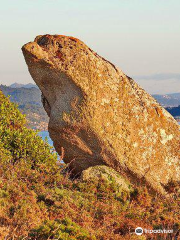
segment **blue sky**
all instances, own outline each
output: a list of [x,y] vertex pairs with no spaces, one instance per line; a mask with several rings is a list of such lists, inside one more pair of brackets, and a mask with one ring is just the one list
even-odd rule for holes
[[[0,72],[0,83],[7,84],[18,82],[24,83],[33,82],[28,72],[20,49],[23,44],[33,40],[36,35],[49,33],[50,34],[61,34],[70,35],[79,38],[101,55],[114,63],[128,75],[134,77],[141,86],[151,93],[157,93],[180,92],[180,79],[176,77],[180,72],[180,0],[93,0],[89,1],[81,0],[18,0],[14,1],[10,0],[0,1],[1,5],[0,12],[0,53],[1,57]],[[158,74],[167,74],[168,78],[158,80]],[[143,80],[141,76],[146,76]]]

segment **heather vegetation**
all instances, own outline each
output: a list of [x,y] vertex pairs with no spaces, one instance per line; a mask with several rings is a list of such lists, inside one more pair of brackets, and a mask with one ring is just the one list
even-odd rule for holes
[[[0,91],[0,239],[37,239],[44,240],[48,239],[71,240],[100,240],[142,239],[173,239],[170,237],[178,236],[178,231],[180,224],[180,210],[178,204],[179,197],[177,192],[173,197],[166,199],[157,194],[149,194],[148,189],[144,186],[132,189],[129,193],[122,191],[113,179],[106,181],[100,178],[95,180],[83,181],[79,179],[70,179],[64,165],[57,164],[57,157],[48,144],[43,142],[41,138],[32,130],[25,128],[25,117],[20,113],[15,104],[11,103]],[[136,236],[133,230],[138,226],[148,229],[174,229],[174,235],[163,234]],[[165,187],[170,192],[176,193],[176,185],[173,183]]]

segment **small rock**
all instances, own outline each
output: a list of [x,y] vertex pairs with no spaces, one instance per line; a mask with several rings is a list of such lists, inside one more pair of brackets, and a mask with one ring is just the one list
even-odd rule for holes
[[129,181],[124,178],[117,172],[113,169],[109,167],[102,165],[103,166],[98,165],[100,166],[89,167],[88,169],[82,171],[81,175],[81,179],[84,181],[93,181],[98,182],[100,179],[108,182],[109,183],[113,183],[121,190],[119,191],[124,191],[129,192],[133,190],[133,189]]

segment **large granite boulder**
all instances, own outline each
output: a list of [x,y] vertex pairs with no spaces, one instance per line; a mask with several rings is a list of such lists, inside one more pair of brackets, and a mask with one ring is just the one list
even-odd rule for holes
[[35,40],[24,45],[22,49],[30,74],[42,92],[42,98],[44,107],[49,116],[49,132],[54,144],[56,150],[60,155],[63,147],[65,154],[64,161],[70,164],[71,169],[77,174],[91,166],[100,165],[106,165],[111,167],[125,176],[133,182],[147,183],[154,189],[160,192],[164,192],[164,186],[170,181],[178,181],[180,174],[179,162],[180,158],[180,130],[178,124],[170,114],[162,107],[158,104],[154,98],[147,93],[137,84],[111,63],[97,54],[81,41],[75,38],[59,35],[45,35],[43,36],[38,36]]

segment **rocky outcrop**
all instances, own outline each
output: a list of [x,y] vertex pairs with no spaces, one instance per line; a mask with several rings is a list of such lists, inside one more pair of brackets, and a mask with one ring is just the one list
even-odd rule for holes
[[179,179],[180,141],[180,133],[178,124],[170,114],[156,102],[156,100],[148,94],[120,70],[111,63],[103,58],[93,51],[81,41],[76,38],[58,35],[45,35],[36,37],[35,41],[25,44],[22,49],[25,59],[32,77],[42,92],[44,107],[49,116],[49,132],[54,144],[56,150],[61,154],[62,146],[65,151],[64,162],[69,163],[75,174],[79,173],[83,170],[91,166],[100,165],[108,165],[124,175],[136,183],[138,179],[149,184],[156,190],[164,193],[164,186],[170,181],[176,181]]
[[88,182],[91,181],[96,183],[97,182],[101,181],[101,180],[106,182],[106,183],[115,185],[119,192],[125,192],[129,193],[133,191],[133,189],[129,181],[126,179],[116,171],[113,169],[107,166],[92,166],[94,167],[90,167],[87,169],[82,171],[81,175],[81,179]]

